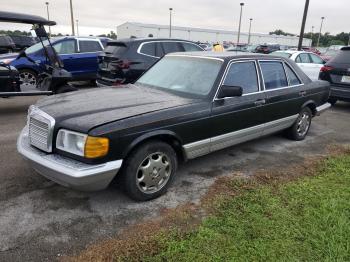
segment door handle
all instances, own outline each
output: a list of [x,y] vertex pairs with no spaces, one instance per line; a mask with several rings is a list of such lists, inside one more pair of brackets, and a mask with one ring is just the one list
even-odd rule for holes
[[260,99],[258,100],[254,103],[256,107],[257,106],[261,106],[266,104],[266,100],[264,99]]
[[302,96],[306,96],[307,94],[307,92],[306,91],[303,91],[299,92],[299,95]]

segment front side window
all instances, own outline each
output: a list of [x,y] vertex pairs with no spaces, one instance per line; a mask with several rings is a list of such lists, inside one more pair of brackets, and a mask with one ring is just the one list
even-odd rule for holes
[[197,51],[202,51],[204,50],[200,47],[194,44],[183,42],[182,44],[184,49],[186,52]]
[[98,52],[102,51],[102,48],[99,42],[95,41],[81,40],[79,40],[79,45],[80,51],[81,53],[94,52]]
[[76,41],[72,39],[68,40],[67,40],[59,42],[53,45],[54,48],[58,54],[71,54],[76,53]]
[[279,88],[286,87],[288,86],[288,82],[286,76],[283,65],[281,62],[269,61],[261,61],[260,64],[264,80],[265,85],[265,89],[268,90]]
[[202,58],[195,58],[183,56],[166,56],[143,75],[136,83],[139,85],[175,93],[180,95],[200,97],[204,97],[208,95],[212,89],[215,81],[217,78],[222,65],[222,61],[218,60]]
[[251,61],[252,62],[245,62],[235,63],[231,64],[226,76],[224,83],[224,85],[242,87],[243,91],[243,94],[247,94],[259,91],[258,78],[256,69],[255,62]]
[[286,72],[288,76],[289,81],[289,85],[291,86],[300,85],[301,83],[301,82],[297,76],[288,64],[285,64],[286,68]]

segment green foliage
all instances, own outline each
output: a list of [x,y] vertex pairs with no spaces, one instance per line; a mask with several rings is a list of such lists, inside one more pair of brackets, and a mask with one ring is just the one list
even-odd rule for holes
[[31,33],[26,31],[21,31],[17,30],[13,31],[9,30],[0,30],[0,35],[18,36],[31,36]]
[[328,159],[320,171],[318,176],[305,178],[300,180],[283,184],[277,184],[251,187],[245,190],[240,184],[241,194],[228,200],[222,201],[218,206],[218,214],[205,219],[196,231],[184,237],[169,236],[161,242],[166,244],[164,250],[156,256],[144,259],[148,261],[350,261],[350,156],[343,156]]
[[291,36],[296,36],[293,34],[289,33],[282,31],[284,30],[278,29],[274,31],[269,33],[271,35],[276,35]]
[[106,35],[107,34],[97,35],[100,37],[107,37],[113,39],[117,39],[117,36],[115,32],[114,31],[110,31],[110,33]]

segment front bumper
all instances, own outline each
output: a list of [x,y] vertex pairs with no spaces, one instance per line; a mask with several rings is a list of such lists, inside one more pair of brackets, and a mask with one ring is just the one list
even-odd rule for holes
[[17,141],[17,151],[28,160],[33,168],[39,173],[49,179],[63,186],[83,191],[96,191],[106,189],[121,167],[123,161],[121,160],[109,162],[99,165],[90,165],[68,158],[55,154],[47,154],[31,146],[29,142],[28,129],[26,126],[23,130]]
[[326,111],[330,108],[331,108],[331,104],[330,103],[326,103],[316,108],[316,115],[318,116],[325,112]]

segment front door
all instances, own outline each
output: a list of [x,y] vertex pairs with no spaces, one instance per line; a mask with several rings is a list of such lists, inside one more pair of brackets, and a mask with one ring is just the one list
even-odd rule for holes
[[240,86],[243,90],[243,96],[239,97],[221,98],[215,98],[214,102],[213,102],[211,126],[213,131],[211,142],[211,151],[215,151],[223,148],[244,142],[258,137],[262,135],[263,127],[263,114],[265,103],[265,94],[260,89],[260,78],[258,74],[257,65],[256,61],[252,60],[251,61],[237,62],[233,62],[229,64],[227,72],[222,83],[223,85],[234,86]]

